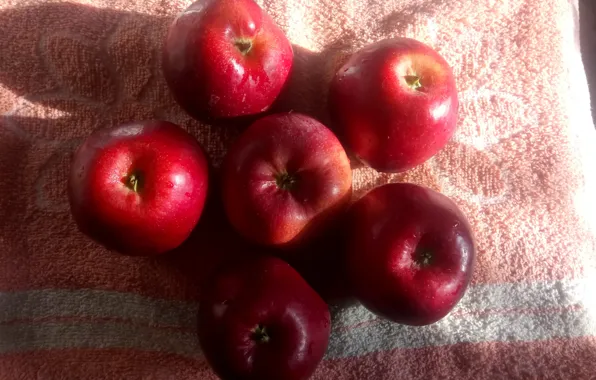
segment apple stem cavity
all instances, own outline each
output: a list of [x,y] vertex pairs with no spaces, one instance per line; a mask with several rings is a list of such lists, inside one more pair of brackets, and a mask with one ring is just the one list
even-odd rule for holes
[[252,43],[250,40],[242,39],[238,39],[240,40],[236,40],[234,44],[236,48],[240,51],[241,54],[246,56],[251,50],[252,48]]
[[265,327],[261,325],[257,325],[253,330],[253,333],[252,338],[255,342],[260,343],[266,343],[269,341],[270,337],[268,333],[267,332]]
[[422,267],[426,267],[430,265],[431,264],[433,259],[433,255],[431,251],[427,249],[422,249],[424,250],[421,250],[417,253],[415,261]]
[[413,90],[417,90],[422,87],[422,85],[420,81],[420,77],[416,75],[405,75],[404,78],[408,86]]
[[128,176],[126,180],[126,186],[130,189],[137,193],[139,192],[142,186],[142,176],[138,173],[135,172]]
[[275,175],[275,180],[278,187],[279,188],[283,190],[288,190],[288,191],[293,189],[297,181],[295,177],[286,172],[285,172]]

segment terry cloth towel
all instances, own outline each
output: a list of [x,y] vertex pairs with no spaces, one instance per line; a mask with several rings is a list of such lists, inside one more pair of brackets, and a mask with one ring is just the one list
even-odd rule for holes
[[[460,113],[457,132],[445,149],[426,163],[404,174],[385,175],[360,167],[353,172],[356,194],[386,182],[407,181],[426,185],[452,197],[469,217],[477,237],[478,261],[471,288],[453,313],[437,324],[417,329],[381,321],[357,305],[335,307],[333,331],[328,353],[313,378],[329,380],[426,379],[593,379],[596,372],[596,135],[590,115],[588,92],[578,44],[578,13],[576,0],[259,0],[294,43],[296,63],[290,86],[283,100],[284,106],[326,120],[326,85],[342,56],[371,42],[392,36],[407,36],[421,40],[438,50],[454,68],[459,89]],[[161,73],[160,48],[168,25],[190,0],[83,0],[72,2],[33,0],[1,0],[0,15],[0,379],[216,379],[202,357],[194,332],[200,280],[225,256],[239,251],[221,219],[204,217],[190,243],[174,254],[152,259],[126,257],[108,252],[78,232],[70,215],[65,191],[70,154],[91,131],[132,120],[156,118],[177,122],[196,136],[208,151],[216,168],[237,131],[234,127],[209,126],[190,119],[172,100]]]

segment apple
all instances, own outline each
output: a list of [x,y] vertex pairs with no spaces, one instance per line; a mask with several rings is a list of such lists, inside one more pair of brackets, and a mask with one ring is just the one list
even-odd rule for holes
[[175,100],[192,116],[201,119],[214,119],[247,116],[257,114],[268,110],[280,93],[289,75],[293,60],[293,52],[292,47],[283,32],[265,12],[252,0],[202,0],[192,4],[175,19],[168,32],[163,51],[163,73]]
[[463,296],[472,276],[475,258],[475,249],[473,235],[465,216],[448,197],[425,187],[404,183],[394,183],[375,188],[354,204],[350,211],[347,235],[347,273],[355,295],[365,307],[377,315],[399,323],[410,325],[424,325],[433,323],[447,315]]
[[306,380],[313,372],[323,357],[328,345],[331,321],[327,305],[320,297],[290,265],[279,259],[271,257],[260,257],[251,261],[245,261],[223,269],[216,274],[206,287],[200,302],[198,325],[199,340],[206,359],[223,380]]
[[450,66],[438,53],[423,43],[407,38],[393,38],[374,43],[353,54],[335,75],[330,86],[329,99],[330,112],[335,128],[349,150],[367,165],[381,172],[401,172],[422,163],[438,152],[449,140],[456,128],[458,103],[456,84]]
[[227,216],[238,232],[256,243],[278,247],[295,247],[320,234],[328,228],[346,208],[351,196],[352,184],[352,174],[349,160],[337,137],[325,126],[311,117],[296,113],[285,113],[266,116],[253,123],[232,146],[225,157],[222,170],[222,196]]
[[177,247],[188,237],[200,218],[205,202],[208,186],[208,164],[202,149],[196,139],[177,125],[164,121],[143,121],[110,128],[100,129],[89,136],[74,154],[68,184],[68,190],[71,212],[80,230],[108,248],[128,255],[151,255],[160,254]]

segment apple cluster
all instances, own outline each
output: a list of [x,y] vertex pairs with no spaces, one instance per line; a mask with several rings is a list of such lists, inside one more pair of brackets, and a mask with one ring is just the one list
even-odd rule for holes
[[[358,200],[352,200],[352,169],[346,151],[368,166],[380,172],[401,172],[425,162],[445,145],[456,127],[458,102],[454,76],[447,62],[435,50],[413,39],[395,38],[374,43],[349,56],[330,82],[328,105],[332,130],[310,116],[293,112],[267,112],[286,86],[293,64],[293,47],[277,24],[252,0],[200,0],[176,17],[168,32],[163,51],[163,73],[174,98],[187,113],[200,120],[252,117],[256,118],[229,149],[219,172],[221,196],[228,221],[240,235],[274,254],[244,258],[215,272],[202,293],[198,319],[198,338],[206,358],[221,379],[298,380],[310,378],[326,351],[332,328],[328,305],[291,260],[297,249],[311,244],[331,230],[340,244],[334,258],[349,290],[361,304],[380,317],[406,325],[427,325],[445,317],[464,295],[472,274],[475,255],[474,238],[465,216],[449,198],[428,188],[406,183],[394,183],[377,187]],[[79,230],[107,248],[128,255],[150,256],[166,253],[181,245],[196,227],[205,206],[209,184],[208,157],[196,139],[178,125],[164,121],[140,121],[94,131],[74,153],[68,185],[70,208]]]

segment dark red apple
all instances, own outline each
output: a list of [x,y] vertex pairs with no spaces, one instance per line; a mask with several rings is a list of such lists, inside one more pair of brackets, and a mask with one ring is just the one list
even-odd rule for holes
[[437,321],[447,315],[463,296],[472,276],[475,257],[475,250],[472,232],[466,218],[454,203],[447,197],[430,189],[412,184],[396,183],[375,188],[354,204],[349,213],[347,269],[353,292],[365,307],[384,318],[400,323],[411,325],[426,325]]
[[458,99],[455,81],[450,66],[437,52],[420,42],[406,38],[393,38],[374,43],[355,53],[339,70],[332,81],[329,98],[331,116],[340,136],[347,146],[360,160],[378,171],[387,172],[401,172],[422,163],[438,152],[447,142],[454,132],[457,120]]
[[295,270],[282,260],[270,257],[263,257],[226,268],[217,274],[205,289],[200,305],[198,331],[201,346],[206,358],[218,375],[224,380],[306,380],[314,371],[327,349],[330,333],[330,315],[326,304]]
[[144,121],[95,131],[78,149],[73,158],[68,186],[71,211],[80,230],[108,248],[130,255],[151,255],[163,253],[177,247],[188,237],[198,221],[204,206],[208,185],[208,165],[202,149],[196,139],[178,126],[165,121]]
[[253,115],[267,110],[272,104],[280,93],[290,72],[293,59],[292,47],[283,32],[265,12],[253,0],[202,0],[194,3],[178,16],[170,27],[165,43],[163,57],[163,70],[165,78],[175,99],[188,113],[197,118],[226,118]]
[[223,183],[223,201],[230,223],[245,237],[261,244],[282,247],[296,246],[323,232],[344,211],[351,196],[352,173],[347,155],[335,135],[321,123],[305,115],[294,113],[269,115],[253,123],[230,149],[224,161],[222,177]]

